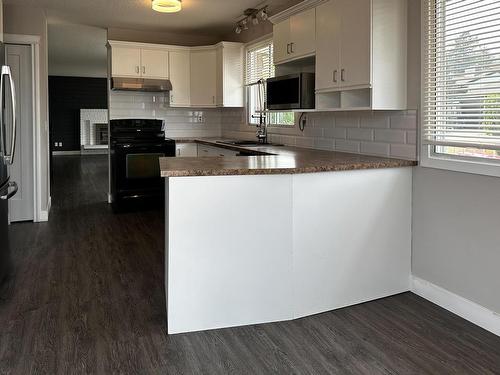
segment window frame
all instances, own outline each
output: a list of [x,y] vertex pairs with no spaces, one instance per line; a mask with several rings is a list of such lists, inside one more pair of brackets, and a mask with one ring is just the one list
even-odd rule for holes
[[482,158],[466,157],[443,154],[435,152],[435,145],[425,144],[424,117],[423,112],[425,109],[425,102],[426,98],[425,89],[425,79],[427,64],[428,41],[429,37],[428,8],[430,0],[422,0],[421,5],[421,77],[421,88],[419,126],[420,134],[418,138],[419,142],[420,158],[420,165],[423,167],[439,169],[466,173],[500,177],[500,161],[496,161],[492,159]]
[[[249,50],[257,48],[260,46],[263,46],[273,42],[273,34],[268,34],[262,37],[245,44],[244,53],[244,77],[246,76],[247,68],[247,55]],[[251,127],[255,127],[259,124],[251,123],[250,120],[250,116],[251,116],[249,88],[245,85],[244,89],[244,93],[246,125]],[[297,124],[297,118],[296,114],[292,111],[278,111],[281,112],[289,112],[293,113],[294,121],[293,125],[291,124],[277,124],[275,123],[271,124],[267,123],[267,127],[270,128],[274,127],[277,128],[285,128],[290,129],[294,128]]]

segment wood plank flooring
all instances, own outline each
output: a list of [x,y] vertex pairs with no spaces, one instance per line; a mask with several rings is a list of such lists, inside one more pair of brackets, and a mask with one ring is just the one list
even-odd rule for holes
[[160,211],[114,215],[106,203],[107,181],[106,158],[101,156],[66,156],[54,158],[53,206],[49,223],[12,224],[11,231],[15,274],[0,293],[0,374],[500,374],[500,338],[493,335],[410,293],[404,294],[295,321],[169,336],[165,332],[165,306],[163,280],[164,214]]

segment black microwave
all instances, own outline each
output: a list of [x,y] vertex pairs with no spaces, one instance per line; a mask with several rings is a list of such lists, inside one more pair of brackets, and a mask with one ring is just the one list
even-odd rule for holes
[[299,73],[276,77],[267,79],[266,89],[267,105],[267,109],[272,110],[312,109],[315,108],[315,73]]

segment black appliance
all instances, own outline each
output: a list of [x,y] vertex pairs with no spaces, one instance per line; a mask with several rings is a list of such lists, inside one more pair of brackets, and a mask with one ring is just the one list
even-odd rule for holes
[[[0,284],[4,281],[8,275],[11,267],[9,237],[8,200],[16,194],[18,189],[17,184],[10,179],[8,166],[13,164],[15,151],[16,127],[16,102],[15,87],[11,71],[9,66],[5,65],[5,49],[4,44],[0,43],[0,146]],[[6,95],[10,95],[9,107],[10,111],[10,116],[6,116]]]
[[165,137],[163,120],[139,119],[110,120],[111,170],[111,183],[112,207],[115,212],[163,206],[164,196],[164,178],[160,177],[159,157],[175,157],[176,153],[175,141]]
[[271,78],[267,79],[266,87],[267,107],[268,110],[281,110],[304,109],[311,109],[315,108],[315,73],[299,73]]

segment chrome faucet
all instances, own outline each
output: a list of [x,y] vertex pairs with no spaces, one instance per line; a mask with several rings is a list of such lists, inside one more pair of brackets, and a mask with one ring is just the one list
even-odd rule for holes
[[265,89],[265,81],[261,78],[257,83],[258,87],[259,99],[259,103],[260,111],[258,116],[252,114],[252,118],[259,118],[259,124],[257,125],[257,129],[256,136],[259,142],[260,143],[265,144],[269,143],[267,141],[268,136],[267,132],[266,115],[263,111],[264,107],[265,109],[264,97],[263,93]]

